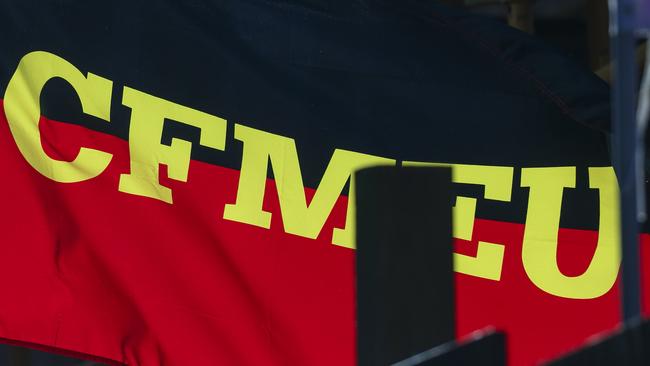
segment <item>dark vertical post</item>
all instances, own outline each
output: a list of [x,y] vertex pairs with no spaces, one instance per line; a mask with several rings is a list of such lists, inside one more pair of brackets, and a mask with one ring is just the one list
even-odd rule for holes
[[610,27],[612,59],[614,63],[614,81],[612,93],[612,104],[613,108],[612,129],[613,162],[620,186],[622,265],[622,308],[625,321],[630,321],[640,316],[640,259],[638,239],[638,231],[635,162],[635,152],[637,144],[636,111],[636,104],[637,72],[635,62],[635,0],[610,0]]
[[455,329],[451,226],[452,189],[450,168],[417,168],[377,167],[362,170],[356,173],[357,239],[357,292],[358,360],[360,366],[380,366],[389,365],[454,339]]

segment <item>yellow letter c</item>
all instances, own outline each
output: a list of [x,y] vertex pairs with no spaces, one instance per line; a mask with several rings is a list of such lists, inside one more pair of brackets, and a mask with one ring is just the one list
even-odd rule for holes
[[79,96],[84,113],[109,121],[112,85],[111,81],[90,73],[87,78],[74,66],[60,57],[44,51],[36,51],[23,56],[6,89],[4,100],[4,109],[11,132],[21,153],[30,165],[43,175],[57,182],[68,183],[84,181],[95,177],[105,170],[112,158],[111,154],[97,150],[81,147],[77,157],[71,162],[53,159],[46,154],[42,146],[39,128],[40,110],[40,95],[43,88],[50,79],[58,77],[69,82]]

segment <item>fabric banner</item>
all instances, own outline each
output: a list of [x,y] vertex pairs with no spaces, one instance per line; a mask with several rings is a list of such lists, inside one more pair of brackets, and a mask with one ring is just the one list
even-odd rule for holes
[[[594,334],[614,328],[619,322],[618,188],[607,148],[610,91],[602,81],[526,35],[498,23],[453,11],[428,1],[376,1],[165,0],[127,1],[12,0],[0,2],[0,166],[2,170],[0,224],[0,339],[123,365],[353,365],[355,360],[354,232],[351,171],[370,165],[452,165],[456,191],[454,222],[458,338],[488,325],[507,332],[510,365],[529,365],[573,349]],[[649,237],[642,236],[644,251]]]

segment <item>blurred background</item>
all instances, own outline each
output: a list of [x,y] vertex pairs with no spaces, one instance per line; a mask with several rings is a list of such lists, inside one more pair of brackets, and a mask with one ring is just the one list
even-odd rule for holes
[[[594,72],[607,81],[611,79],[610,66],[608,19],[609,17],[607,0],[440,0],[449,5],[466,9],[470,12],[500,21],[542,39],[548,44],[562,51],[575,61]],[[639,60],[644,57],[645,46],[641,45],[637,51]]]

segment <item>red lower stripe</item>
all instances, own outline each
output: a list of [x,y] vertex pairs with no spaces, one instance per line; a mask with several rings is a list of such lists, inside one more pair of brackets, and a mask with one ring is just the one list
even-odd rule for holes
[[[192,161],[187,184],[163,179],[174,191],[174,205],[117,192],[119,174],[128,172],[128,147],[125,141],[72,125],[44,120],[41,127],[48,153],[60,159],[74,159],[80,145],[114,153],[114,159],[106,171],[95,179],[76,184],[59,184],[45,178],[28,165],[18,151],[2,115],[0,119],[0,165],[2,169],[0,227],[3,237],[0,247],[0,293],[0,338],[137,365],[353,365],[355,357],[353,251],[330,244],[333,226],[343,227],[347,197],[341,197],[318,239],[312,240],[284,233],[273,181],[268,181],[265,209],[274,213],[270,230],[221,219],[224,205],[235,201],[239,171]],[[477,219],[474,237],[507,246],[501,281],[497,282],[463,275],[457,275],[458,336],[489,325],[508,331],[510,365],[531,365],[537,360],[551,358],[576,346],[595,333],[616,327],[619,317],[618,289],[594,300],[567,300],[544,293],[529,281],[521,262],[523,225]],[[597,232],[562,229],[560,235],[559,263],[565,274],[580,274],[587,264],[597,239]],[[644,254],[648,245],[648,236],[644,236]],[[456,243],[460,250],[471,244]]]

